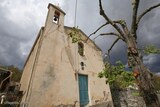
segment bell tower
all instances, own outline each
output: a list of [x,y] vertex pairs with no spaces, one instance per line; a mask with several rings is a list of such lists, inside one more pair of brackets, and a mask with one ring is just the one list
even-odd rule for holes
[[54,5],[50,3],[49,2],[48,9],[48,13],[45,24],[45,29],[49,29],[47,30],[52,29],[53,29],[57,27],[62,28],[64,27],[64,20],[65,12],[64,11],[60,9],[60,7]]

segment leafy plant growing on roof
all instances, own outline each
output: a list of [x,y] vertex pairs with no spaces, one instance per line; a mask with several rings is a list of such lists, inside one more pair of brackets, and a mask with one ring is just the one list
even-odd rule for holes
[[72,39],[72,43],[76,43],[81,41],[81,35],[79,30],[77,26],[77,28],[75,27],[73,27],[72,32],[69,33],[69,35]]

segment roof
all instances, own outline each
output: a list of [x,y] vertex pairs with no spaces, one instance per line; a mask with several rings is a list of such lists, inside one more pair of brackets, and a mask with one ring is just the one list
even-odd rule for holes
[[[26,65],[26,64],[28,61],[31,54],[34,49],[35,46],[38,41],[38,38],[39,40],[40,36],[43,36],[39,33],[42,33],[44,31],[44,27],[41,27],[41,28],[35,41],[32,47],[28,56],[24,65],[25,67]],[[101,49],[89,38],[88,37],[81,29],[79,29],[82,34],[86,37],[86,42],[88,42],[89,41],[94,45],[97,50],[98,48],[98,51],[101,51]],[[73,29],[73,27],[64,26],[64,29]],[[88,38],[88,41],[87,40]]]
[[[100,51],[102,50],[94,43],[96,42],[94,42],[89,38],[88,37],[80,28],[79,30],[86,38],[86,42],[85,40],[86,44],[89,40],[96,48],[97,49]],[[73,27],[64,26],[65,29],[73,29]]]

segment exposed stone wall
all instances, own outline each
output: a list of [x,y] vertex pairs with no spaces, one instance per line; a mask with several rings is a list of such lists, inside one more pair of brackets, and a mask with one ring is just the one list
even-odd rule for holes
[[[113,107],[113,102],[111,101],[103,101],[99,102],[93,105],[87,105],[84,107]],[[64,104],[54,105],[54,104],[50,107],[77,107],[78,105],[77,106],[78,102],[76,101],[75,100],[74,104]]]
[[114,107],[146,107],[145,103],[143,99],[139,94],[137,90],[128,89],[126,90],[121,91],[123,90],[112,90],[112,96],[114,104]]
[[[116,89],[112,89],[111,91],[112,93],[112,97],[114,105],[114,107],[146,107],[145,103],[143,99],[139,94],[138,90],[131,89],[121,90]],[[159,99],[160,102],[160,93],[157,94],[157,95]]]
[[99,103],[88,107],[113,107],[113,106],[112,102],[103,102]]

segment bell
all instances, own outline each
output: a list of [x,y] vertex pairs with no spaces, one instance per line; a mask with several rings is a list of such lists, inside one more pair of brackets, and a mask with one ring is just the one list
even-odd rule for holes
[[58,20],[57,17],[53,17],[55,18],[52,20],[57,21]]

